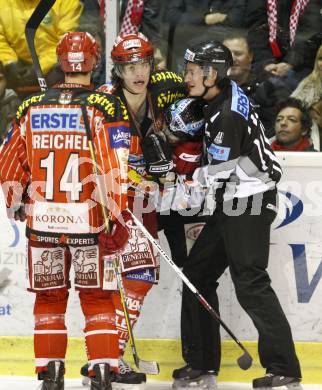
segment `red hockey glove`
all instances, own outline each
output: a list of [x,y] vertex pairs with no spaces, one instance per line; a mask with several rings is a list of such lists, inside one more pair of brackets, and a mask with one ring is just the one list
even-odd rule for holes
[[124,210],[119,217],[118,220],[114,222],[110,233],[101,232],[99,236],[99,243],[102,249],[104,255],[110,255],[122,252],[126,245],[128,241],[129,237],[129,228],[128,224],[133,224],[132,218],[128,211]]
[[175,173],[182,175],[192,175],[196,168],[200,167],[200,162],[202,155],[202,148],[203,146],[202,141],[197,141],[195,142],[186,142],[178,144],[174,150],[173,155],[173,159],[175,166]]

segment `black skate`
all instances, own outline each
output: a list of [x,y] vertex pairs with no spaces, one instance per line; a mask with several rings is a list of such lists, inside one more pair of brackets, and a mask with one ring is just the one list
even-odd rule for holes
[[289,377],[277,375],[271,374],[273,373],[269,373],[264,377],[258,378],[253,380],[253,387],[254,389],[263,390],[268,390],[274,388],[284,386],[288,388],[286,389],[293,390],[301,390],[303,389],[300,383],[301,379],[299,378]]
[[209,390],[213,390],[217,389],[216,375],[215,371],[194,369],[191,366],[187,365],[179,369],[174,369],[173,374],[174,381],[172,387],[174,389],[185,389],[198,388]]
[[109,364],[105,363],[99,363],[94,365],[93,370],[95,374],[95,376],[91,377],[90,383],[91,385],[90,390],[112,390],[110,368]]
[[127,362],[122,359],[124,358],[119,358],[119,373],[114,375],[112,380],[113,384],[113,388],[117,389],[136,390],[145,388],[146,378],[146,374],[142,373],[135,372]]
[[60,361],[50,361],[47,366],[49,371],[45,371],[38,374],[38,380],[43,380],[41,390],[64,390],[64,363]]
[[89,386],[90,384],[90,378],[88,374],[88,364],[86,364],[82,366],[80,372],[82,376],[82,382],[83,386]]

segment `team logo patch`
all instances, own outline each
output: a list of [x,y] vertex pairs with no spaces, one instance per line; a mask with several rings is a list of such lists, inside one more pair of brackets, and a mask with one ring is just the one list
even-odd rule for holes
[[208,147],[208,151],[212,156],[214,160],[227,161],[229,157],[231,148],[219,146],[215,144],[211,144],[209,148]]
[[42,248],[35,248],[31,247],[32,259],[32,288],[36,290],[49,289],[63,287],[66,285],[64,273],[65,273],[65,253],[63,248],[50,248],[46,249]]
[[188,49],[187,49],[184,56],[184,59],[190,62],[193,62],[195,57],[195,53]]
[[52,24],[53,20],[53,18],[51,14],[52,13],[47,13],[49,14],[45,15],[44,19],[42,20],[41,24],[45,25],[49,25]]
[[130,132],[128,128],[124,126],[118,126],[116,127],[111,127],[108,129],[109,133],[110,141],[111,148],[129,148],[130,146],[130,140],[131,136]]
[[97,246],[89,246],[91,247],[74,248],[70,248],[72,256],[72,261],[74,266],[75,274],[75,286],[82,287],[99,287],[99,282],[98,259],[99,259]]
[[66,105],[70,103],[72,100],[72,92],[68,91],[63,91],[60,95],[58,99],[58,102],[61,104],[66,104]]
[[139,228],[139,227],[132,225],[130,228],[130,236],[127,244],[122,255],[122,271],[125,272],[151,267],[152,268],[156,266],[156,260],[151,245],[148,240]]

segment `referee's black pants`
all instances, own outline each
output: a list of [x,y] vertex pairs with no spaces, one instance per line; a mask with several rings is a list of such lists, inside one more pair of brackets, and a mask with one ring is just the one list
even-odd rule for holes
[[[251,318],[259,334],[258,345],[260,361],[266,372],[293,377],[301,377],[299,362],[296,355],[290,327],[276,295],[270,284],[270,279],[266,269],[268,265],[270,233],[270,226],[276,215],[272,207],[276,202],[276,191],[270,191],[264,194],[261,212],[257,215],[253,215],[250,209],[238,216],[228,216],[224,210],[216,211],[206,224],[194,245],[184,266],[183,271],[200,292],[218,312],[218,300],[216,290],[218,285],[217,281],[228,266],[234,284],[238,301]],[[202,306],[191,291],[184,284],[182,300],[181,325],[182,351],[184,360],[194,368],[219,371],[221,355],[219,325]]]

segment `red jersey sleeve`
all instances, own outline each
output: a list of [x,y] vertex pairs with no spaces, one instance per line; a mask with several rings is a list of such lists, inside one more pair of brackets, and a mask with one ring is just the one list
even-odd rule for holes
[[28,164],[25,138],[23,134],[24,128],[24,117],[19,124],[15,121],[13,121],[6,138],[0,150],[0,180],[5,199],[9,217],[13,217],[13,215],[10,211],[16,210],[20,205],[22,198],[22,196],[26,189],[30,178],[30,172]]
[[106,205],[111,219],[115,220],[122,211],[127,208],[128,167],[130,140],[131,136],[129,126],[129,122],[125,120],[115,121],[109,121],[102,117],[101,121],[97,122],[95,130],[94,144],[101,182],[104,187],[104,196],[106,200]]

